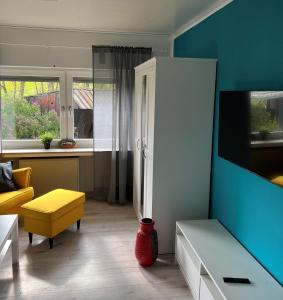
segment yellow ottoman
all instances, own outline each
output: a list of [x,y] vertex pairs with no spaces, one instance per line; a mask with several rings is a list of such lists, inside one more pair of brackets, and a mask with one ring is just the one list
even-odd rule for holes
[[29,240],[32,244],[32,237],[33,233],[45,236],[49,238],[49,245],[51,250],[53,247],[53,238],[59,233],[66,229],[70,225],[77,221],[77,228],[79,231],[80,225],[80,219],[82,218],[84,210],[85,193],[61,189],[56,189],[21,206],[22,215],[24,216],[24,227],[25,231],[29,232]]

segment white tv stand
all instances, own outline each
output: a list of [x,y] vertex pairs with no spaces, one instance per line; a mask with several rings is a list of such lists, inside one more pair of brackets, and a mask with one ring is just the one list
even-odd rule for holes
[[[217,220],[194,220],[192,221],[179,221],[176,225],[176,259],[184,276],[186,281],[190,287],[194,299],[199,300],[283,300],[283,288],[244,248]],[[224,283],[223,277],[241,277],[250,279],[251,284],[240,284]]]

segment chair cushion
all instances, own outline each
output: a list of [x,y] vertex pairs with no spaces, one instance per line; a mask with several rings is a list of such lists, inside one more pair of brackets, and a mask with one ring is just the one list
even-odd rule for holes
[[16,206],[18,206],[32,199],[34,195],[34,191],[32,187],[27,187],[29,188],[20,189],[16,191],[7,192],[3,193],[0,194],[0,214],[4,214],[8,212]]
[[76,207],[83,204],[85,200],[85,194],[81,192],[74,191],[61,189],[56,189],[25,204],[22,207],[21,213],[26,217],[47,221],[48,222],[53,221],[59,218]]
[[4,163],[0,163],[0,193],[12,191],[16,191],[18,189],[16,185],[13,180],[12,175],[12,162],[10,161]]
[[24,167],[26,168],[14,169],[12,172],[12,179],[19,189],[21,188],[25,188],[29,187],[30,183],[31,176],[32,170],[30,167]]
[[281,186],[283,186],[283,176],[278,176],[274,178],[270,181]]

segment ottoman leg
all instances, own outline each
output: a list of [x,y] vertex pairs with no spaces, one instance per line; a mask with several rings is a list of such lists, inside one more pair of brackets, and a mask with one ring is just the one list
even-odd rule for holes
[[53,249],[53,238],[49,238],[49,249]]
[[29,237],[29,243],[32,244],[33,235],[34,234],[30,232],[28,233]]
[[77,230],[81,229],[80,228],[80,220],[77,220]]

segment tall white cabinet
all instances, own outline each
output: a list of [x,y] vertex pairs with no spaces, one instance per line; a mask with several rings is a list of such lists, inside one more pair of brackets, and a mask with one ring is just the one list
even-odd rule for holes
[[155,227],[158,231],[159,253],[173,253],[175,244],[175,225],[177,220],[188,219],[202,219],[208,217],[213,123],[216,60],[208,59],[158,58],[153,58],[137,67],[136,66],[134,119],[135,127],[134,169],[134,205],[138,218],[145,217],[153,218],[156,222]]

